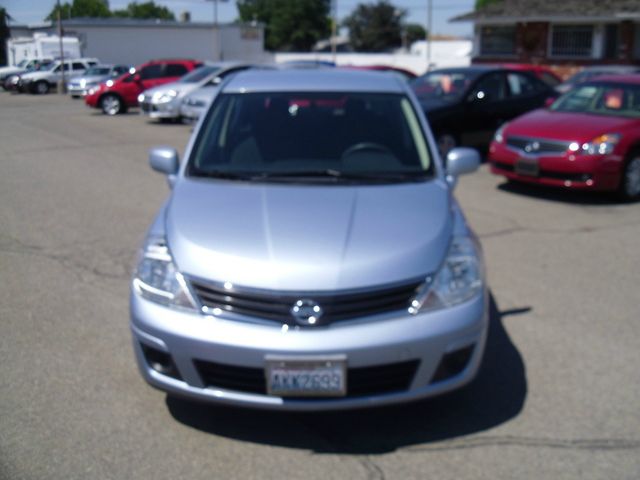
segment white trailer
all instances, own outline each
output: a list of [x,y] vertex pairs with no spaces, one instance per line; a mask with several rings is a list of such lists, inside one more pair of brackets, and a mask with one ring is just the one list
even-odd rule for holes
[[[58,36],[51,36],[41,33],[35,33],[33,37],[25,37],[11,38],[7,40],[7,53],[8,65],[15,65],[25,59],[29,60],[34,59],[56,59],[60,57],[60,40]],[[62,49],[65,59],[81,58],[81,48],[79,39],[75,37],[63,37],[62,45]]]

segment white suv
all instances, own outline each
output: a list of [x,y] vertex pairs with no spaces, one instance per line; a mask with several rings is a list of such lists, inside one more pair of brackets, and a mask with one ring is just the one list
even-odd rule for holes
[[[62,79],[62,61],[57,60],[44,69],[22,75],[19,84],[19,91],[41,94],[47,94],[52,88],[56,88],[58,81]],[[88,68],[98,64],[98,60],[94,58],[78,58],[64,61],[64,71],[67,78],[83,74]]]

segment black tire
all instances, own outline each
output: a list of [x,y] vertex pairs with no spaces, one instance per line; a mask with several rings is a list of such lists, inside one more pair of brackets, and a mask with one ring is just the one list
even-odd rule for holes
[[640,199],[640,149],[635,149],[626,158],[618,189],[618,197],[624,201],[636,201]]
[[50,86],[48,82],[44,80],[39,80],[41,81],[36,82],[33,88],[34,93],[39,94],[45,94],[49,93],[50,89]]
[[113,94],[105,94],[100,100],[100,107],[104,114],[111,116],[113,116],[124,112],[123,102],[121,98],[117,95]]

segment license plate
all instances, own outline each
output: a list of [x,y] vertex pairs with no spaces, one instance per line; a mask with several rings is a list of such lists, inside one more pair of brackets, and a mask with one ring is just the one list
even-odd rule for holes
[[538,159],[534,158],[521,158],[516,161],[514,171],[518,174],[530,176],[539,176],[539,164]]
[[332,356],[308,357],[293,357],[267,356],[265,373],[267,382],[267,390],[270,395],[281,396],[344,396],[346,392],[346,355],[334,355]]

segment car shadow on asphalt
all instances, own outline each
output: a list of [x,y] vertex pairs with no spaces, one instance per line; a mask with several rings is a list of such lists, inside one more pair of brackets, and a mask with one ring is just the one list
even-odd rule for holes
[[531,185],[524,183],[512,182],[507,181],[496,187],[503,192],[517,195],[526,196],[531,198],[556,202],[567,203],[582,205],[604,206],[617,205],[624,205],[624,203],[617,199],[613,193],[609,192],[589,192],[557,188],[539,185]]
[[527,393],[526,369],[522,357],[510,339],[503,325],[503,319],[508,316],[526,314],[531,310],[530,306],[500,312],[492,295],[490,301],[490,324],[484,360],[478,375],[470,385],[456,392],[431,399],[395,406],[337,412],[298,413],[263,411],[215,406],[167,396],[166,401],[170,414],[178,421],[197,430],[232,439],[276,446],[310,450],[316,453],[375,454],[391,452],[401,447],[418,446],[463,436],[491,429],[517,416],[523,407]]

